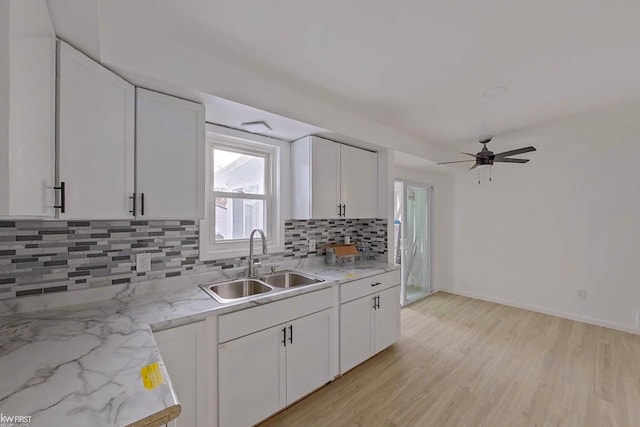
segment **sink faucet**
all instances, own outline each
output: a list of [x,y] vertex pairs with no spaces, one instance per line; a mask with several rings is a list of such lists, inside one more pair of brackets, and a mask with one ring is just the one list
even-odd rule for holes
[[262,245],[262,253],[267,255],[267,244],[266,239],[264,233],[261,229],[256,228],[251,231],[249,239],[250,243],[249,244],[249,264],[248,277],[254,277],[254,263],[255,265],[254,256],[253,245],[254,239],[254,235],[257,231],[261,237]]

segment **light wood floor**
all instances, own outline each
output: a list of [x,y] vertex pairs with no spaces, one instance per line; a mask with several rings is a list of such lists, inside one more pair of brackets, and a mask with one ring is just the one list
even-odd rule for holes
[[634,335],[518,309],[444,293],[438,293],[402,309],[402,336],[398,343],[307,398],[263,423],[261,427],[276,426],[456,426],[584,426],[603,427],[607,426],[640,427],[640,336]]

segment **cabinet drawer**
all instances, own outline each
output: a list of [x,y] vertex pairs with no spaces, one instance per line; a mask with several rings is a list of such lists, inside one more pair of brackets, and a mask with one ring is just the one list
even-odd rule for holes
[[361,297],[381,291],[400,284],[400,270],[397,270],[357,280],[340,285],[340,303],[344,303]]
[[333,303],[333,288],[329,288],[298,296],[223,315],[219,316],[218,323],[219,331],[218,342],[221,343],[289,321],[313,313],[332,307]]

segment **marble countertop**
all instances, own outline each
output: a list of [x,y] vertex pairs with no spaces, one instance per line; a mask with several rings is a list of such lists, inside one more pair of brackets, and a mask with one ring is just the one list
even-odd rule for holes
[[[298,265],[287,266],[326,279],[322,283],[264,294],[243,302],[219,304],[196,285],[216,282],[237,277],[238,272],[200,274],[154,283],[111,286],[94,293],[93,297],[79,296],[78,300],[90,300],[82,304],[66,305],[57,300],[40,297],[26,297],[14,306],[6,307],[0,320],[0,412],[5,416],[31,416],[29,427],[58,425],[73,426],[125,426],[180,404],[153,337],[153,332],[203,320],[208,317],[263,304],[397,269],[391,265],[378,262],[365,262],[352,266]],[[155,373],[148,382],[143,381],[143,367],[148,367]],[[67,292],[66,299],[83,291]]]

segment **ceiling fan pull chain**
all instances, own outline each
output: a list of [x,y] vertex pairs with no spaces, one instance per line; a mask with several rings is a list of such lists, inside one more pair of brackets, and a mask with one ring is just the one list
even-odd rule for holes
[[481,168],[477,168],[478,178],[478,183],[480,186],[481,182],[481,178],[480,174]]
[[489,182],[493,181],[492,180],[492,176],[491,175],[492,171],[492,167],[490,164],[489,169]]

